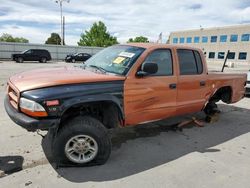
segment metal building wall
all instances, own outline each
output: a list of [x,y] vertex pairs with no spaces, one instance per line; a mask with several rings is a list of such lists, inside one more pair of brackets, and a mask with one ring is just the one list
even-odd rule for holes
[[[195,47],[202,49],[206,53],[206,57],[209,63],[210,62],[219,62],[219,63],[224,61],[224,59],[218,59],[218,53],[223,51],[226,55],[226,53],[229,49],[231,52],[235,52],[235,59],[229,60],[228,61],[234,62],[238,64],[250,64],[250,41],[241,41],[241,35],[244,34],[250,34],[250,25],[236,25],[234,26],[230,26],[211,28],[205,28],[190,30],[179,31],[171,32],[169,40],[171,45],[172,43],[173,45],[173,38],[178,38],[178,44],[183,45]],[[238,57],[240,52],[246,52],[247,54],[247,59],[245,60],[239,60]],[[233,33],[238,35],[238,41],[236,42],[230,42],[230,37]],[[223,35],[227,35],[227,42],[220,42],[220,36]],[[215,52],[215,58],[213,59],[209,59],[208,56],[209,52]],[[201,39],[204,35],[208,37],[208,42],[206,43],[202,43]],[[217,42],[213,43],[211,43],[211,36],[217,36]],[[194,43],[194,37],[197,37],[195,36],[200,37],[200,39],[199,43]],[[192,37],[192,43],[187,43],[186,40],[187,37]],[[180,44],[180,40],[181,36],[185,38],[185,43]]]
[[52,59],[53,60],[61,60],[65,59],[66,55],[73,53],[83,52],[88,53],[92,55],[98,52],[104,48],[96,47],[90,47],[70,46],[50,45],[39,44],[13,43],[4,42],[0,42],[0,59],[10,59],[12,54],[15,53],[19,53],[25,50],[32,49],[46,49],[51,53]]

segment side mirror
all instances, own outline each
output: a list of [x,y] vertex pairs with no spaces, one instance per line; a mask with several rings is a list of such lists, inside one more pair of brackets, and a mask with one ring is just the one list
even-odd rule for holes
[[148,75],[157,73],[158,69],[158,67],[157,63],[146,63],[146,62],[142,64],[140,72],[139,70],[136,75],[140,77],[146,76]]

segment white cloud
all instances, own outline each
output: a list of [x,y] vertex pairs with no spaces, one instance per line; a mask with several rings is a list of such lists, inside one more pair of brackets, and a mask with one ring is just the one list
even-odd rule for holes
[[[81,32],[89,28],[94,21],[102,20],[107,26],[110,33],[118,37],[119,42],[125,42],[129,38],[141,35],[149,37],[150,41],[156,41],[158,37],[159,33],[163,32],[163,36],[166,40],[168,34],[172,31],[184,29],[198,28],[201,26],[206,27],[228,25],[243,23],[249,23],[250,7],[248,0],[211,0],[207,1],[203,0],[184,0],[180,1],[170,0],[165,1],[157,0],[129,0],[125,1],[111,0],[107,1],[101,0],[94,0],[90,1],[84,0],[71,0],[70,4],[65,4],[64,9],[64,14],[66,18],[67,27],[66,34],[66,44],[76,44],[79,39]],[[59,6],[52,0],[46,0],[42,1],[36,0],[21,0],[17,1],[11,0],[0,0],[1,7],[0,8],[0,33],[4,32],[26,37],[32,42],[39,43],[43,43],[53,30],[59,33],[60,21]]]

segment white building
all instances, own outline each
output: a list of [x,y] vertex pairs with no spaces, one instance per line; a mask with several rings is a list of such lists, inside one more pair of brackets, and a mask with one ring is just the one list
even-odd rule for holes
[[171,33],[169,39],[170,44],[179,44],[196,47],[202,49],[206,55],[207,61],[224,61],[229,49],[231,51],[228,55],[228,61],[230,62],[241,63],[246,64],[246,63],[250,65],[250,25],[234,25],[236,26],[231,26],[211,28],[203,28],[194,30],[176,31]]

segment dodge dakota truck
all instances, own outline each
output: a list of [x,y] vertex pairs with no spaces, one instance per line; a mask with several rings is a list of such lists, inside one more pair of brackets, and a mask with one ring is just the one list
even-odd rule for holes
[[132,44],[117,45],[104,49],[81,65],[75,66],[67,66],[34,70],[20,73],[9,78],[7,89],[7,93],[4,104],[9,117],[17,124],[29,131],[48,130],[53,132],[52,147],[54,158],[57,163],[86,166],[104,164],[109,157],[111,150],[111,140],[108,133],[108,129],[136,125],[160,120],[176,116],[203,111],[207,114],[211,114],[217,108],[216,103],[221,100],[225,103],[235,103],[244,97],[247,75],[241,74],[209,73],[207,67],[205,59],[201,50],[184,46],[161,44]]

